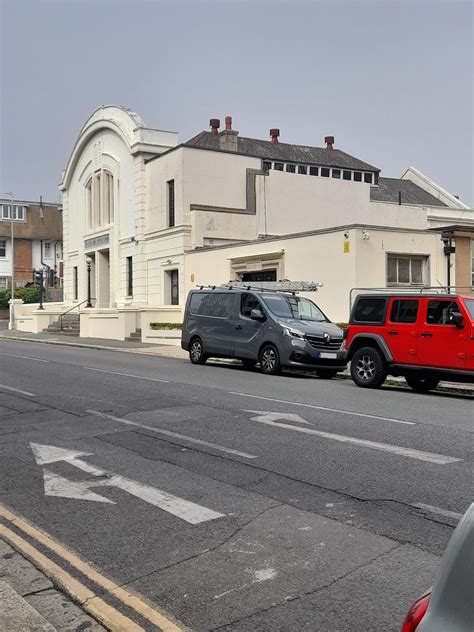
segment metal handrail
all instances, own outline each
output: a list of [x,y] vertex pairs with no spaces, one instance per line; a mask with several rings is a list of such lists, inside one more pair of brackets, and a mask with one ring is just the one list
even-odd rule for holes
[[74,306],[67,310],[59,316],[60,330],[62,333],[63,329],[63,317],[72,311],[77,308],[80,312],[80,306],[86,303],[90,300],[94,300],[95,301],[97,299],[86,299],[81,302],[75,305]]

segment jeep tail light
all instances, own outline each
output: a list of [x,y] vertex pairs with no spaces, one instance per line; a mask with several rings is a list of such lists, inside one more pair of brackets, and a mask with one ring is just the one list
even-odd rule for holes
[[415,632],[419,624],[423,618],[427,610],[429,602],[430,597],[430,593],[427,593],[413,603],[404,620],[401,632]]

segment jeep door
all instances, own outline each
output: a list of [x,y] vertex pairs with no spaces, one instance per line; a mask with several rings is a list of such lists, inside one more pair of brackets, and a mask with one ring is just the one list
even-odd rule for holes
[[417,324],[420,314],[420,300],[416,298],[397,298],[395,297],[391,299],[387,313],[387,319],[384,336],[386,340],[394,359],[394,363],[399,364],[412,364],[417,362],[417,358],[418,328]]
[[257,360],[260,345],[261,333],[262,329],[265,325],[265,322],[254,320],[250,317],[252,309],[259,309],[264,315],[265,313],[261,303],[255,294],[251,293],[242,293],[239,298],[241,303],[238,307],[236,319],[234,322],[235,350],[235,356],[239,358],[248,358]]
[[423,316],[423,321],[420,325],[420,331],[418,345],[418,357],[421,364],[427,366],[462,370],[466,368],[466,358],[468,346],[468,338],[466,326],[460,328],[450,322],[450,316],[452,312],[463,312],[457,299],[441,298],[438,299],[425,299],[425,308]]

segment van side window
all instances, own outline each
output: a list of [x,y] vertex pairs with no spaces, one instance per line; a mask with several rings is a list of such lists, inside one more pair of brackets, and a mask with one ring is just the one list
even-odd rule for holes
[[355,322],[368,323],[376,323],[383,324],[386,303],[386,299],[382,298],[361,298],[358,302],[354,314],[353,319]]
[[261,309],[260,303],[256,297],[250,294],[242,294],[241,301],[241,315],[245,317],[250,318],[252,309]]
[[220,293],[202,292],[204,293],[197,292],[192,294],[190,302],[190,312],[202,316],[210,316],[214,317],[227,318],[232,315],[232,306],[234,302],[234,295],[227,293],[226,294]]
[[390,317],[390,322],[397,323],[415,323],[417,319],[419,303],[419,300],[393,300]]
[[427,317],[426,324],[437,325],[450,325],[449,319],[452,312],[455,311],[459,312],[460,310],[457,302],[444,300],[433,300],[428,302]]

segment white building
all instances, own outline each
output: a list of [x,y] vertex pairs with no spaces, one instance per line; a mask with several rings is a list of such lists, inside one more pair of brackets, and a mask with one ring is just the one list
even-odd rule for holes
[[[234,279],[253,280],[282,278],[316,280],[326,284],[317,300],[333,320],[347,321],[350,288],[395,285],[445,285],[447,280],[447,261],[438,229],[452,225],[457,251],[451,259],[451,279],[458,285],[471,285],[474,211],[415,169],[409,168],[400,179],[382,177],[378,168],[335,148],[333,137],[325,137],[325,148],[279,143],[279,130],[270,130],[271,141],[241,137],[227,116],[225,129],[219,133],[220,121],[212,119],[210,129],[179,145],[175,132],[147,129],[138,115],[122,107],[106,106],[96,110],[80,132],[62,180],[64,232],[64,309],[85,301],[87,294],[87,263],[89,257],[94,308],[81,311],[81,335],[122,339],[141,327],[144,339],[153,340],[150,322],[180,322],[187,292],[196,284],[214,284]],[[31,318],[19,326],[39,329],[47,321]]]

